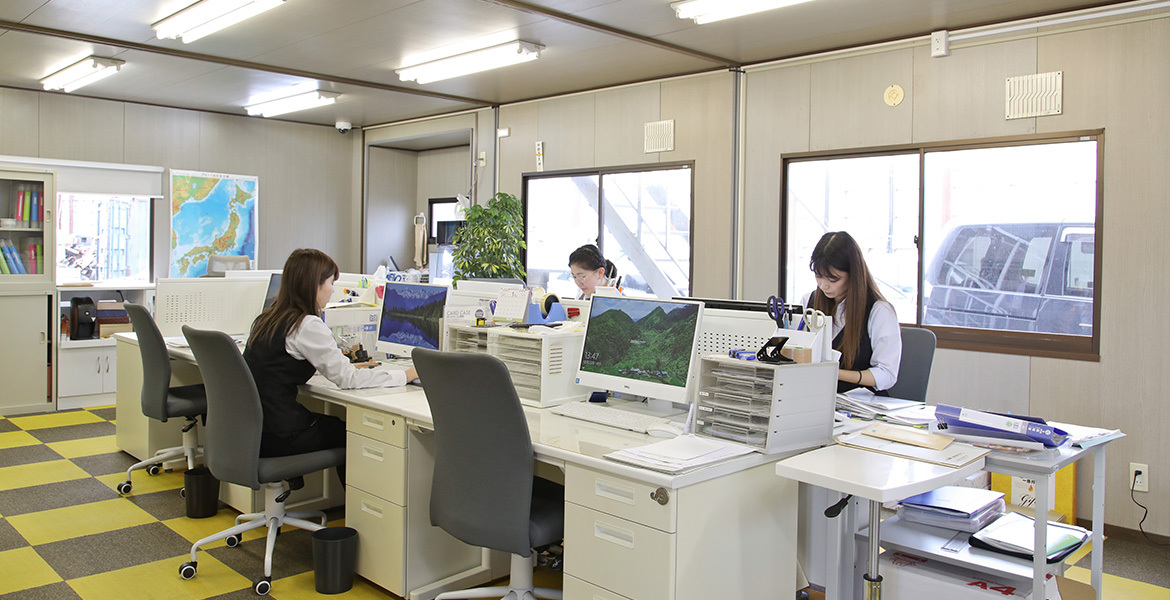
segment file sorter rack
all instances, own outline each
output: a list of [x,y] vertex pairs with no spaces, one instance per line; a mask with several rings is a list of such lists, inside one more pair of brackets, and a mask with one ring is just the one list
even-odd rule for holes
[[583,332],[561,332],[535,334],[504,327],[478,327],[467,325],[451,325],[449,329],[449,350],[457,352],[476,352],[490,354],[500,359],[508,369],[521,402],[529,406],[546,407],[587,399],[592,390],[576,384],[575,377],[583,345]]
[[702,357],[696,400],[695,430],[698,435],[741,443],[765,454],[819,447],[831,442],[836,389],[837,364],[833,362],[776,365],[754,361],[747,361],[716,355]]

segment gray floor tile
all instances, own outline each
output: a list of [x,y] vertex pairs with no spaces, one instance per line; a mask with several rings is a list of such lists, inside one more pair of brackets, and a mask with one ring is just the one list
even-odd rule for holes
[[107,408],[95,409],[90,409],[89,412],[101,418],[108,420],[116,420],[116,408],[112,407]]
[[186,516],[186,500],[179,495],[179,491],[171,489],[147,494],[130,494],[125,498],[161,521]]
[[46,445],[34,445],[0,449],[0,465],[5,466],[15,466],[55,460],[59,460],[63,457]]
[[[1104,545],[1103,572],[1109,574],[1163,587],[1170,587],[1170,547],[1160,547],[1149,544],[1119,539],[1112,537],[1106,539]],[[1091,553],[1075,564],[1086,569],[1091,569]]]
[[[272,576],[274,580],[313,570],[312,545],[311,534],[303,530],[296,530],[280,534],[277,539],[274,551]],[[235,548],[223,547],[212,549],[208,553],[248,579],[255,580],[263,575],[263,563],[266,541],[265,537],[246,542]]]
[[29,431],[30,434],[43,443],[48,443],[103,436],[116,435],[116,425],[108,422],[100,422],[40,429]]
[[71,459],[73,463],[80,467],[92,476],[98,476],[124,472],[138,461],[128,454],[121,451],[117,452],[79,457]]
[[80,596],[76,594],[67,582],[62,581],[54,584],[13,592],[8,594],[0,595],[0,600],[81,600]]
[[0,552],[27,546],[27,542],[11,525],[7,519],[0,519]]
[[118,494],[101,482],[92,478],[80,479],[10,490],[0,491],[0,513],[7,517],[46,510],[86,504],[93,502],[117,498]]
[[14,431],[18,431],[21,429],[15,425],[8,420],[4,419],[0,421],[0,433],[10,432]]
[[84,536],[36,546],[37,553],[66,580],[75,579],[91,575],[183,555],[190,550],[190,542],[161,523],[151,523],[144,525]]

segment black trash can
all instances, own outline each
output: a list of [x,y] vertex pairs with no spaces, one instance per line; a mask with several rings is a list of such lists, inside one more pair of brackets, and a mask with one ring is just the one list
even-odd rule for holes
[[356,566],[358,543],[358,531],[350,527],[327,527],[313,532],[313,550],[316,592],[322,594],[337,594],[346,592],[352,588]]
[[184,478],[186,509],[187,518],[207,518],[217,514],[219,507],[220,481],[205,467],[199,467],[185,471]]

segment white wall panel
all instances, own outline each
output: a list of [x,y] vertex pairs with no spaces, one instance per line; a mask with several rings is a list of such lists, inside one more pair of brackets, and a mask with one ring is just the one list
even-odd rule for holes
[[937,349],[934,357],[927,394],[927,404],[950,404],[991,411],[1027,414],[1029,409],[1030,381],[1030,358],[1026,356]]
[[504,106],[500,107],[500,127],[510,129],[510,135],[499,140],[500,163],[499,172],[499,190],[521,197],[522,191],[522,174],[536,171],[536,163],[534,146],[539,134],[539,103],[528,103],[519,105]]
[[429,206],[428,200],[432,198],[453,197],[459,194],[467,194],[469,186],[469,167],[471,163],[470,146],[461,148],[450,148],[419,152],[417,157],[418,168],[415,213],[427,214]]
[[39,107],[38,93],[34,92],[0,87],[0,155],[36,157],[40,156]]
[[[889,52],[859,56],[817,63],[811,66],[810,133],[810,150],[863,147],[907,143],[911,140],[912,115],[914,110],[913,79],[913,50],[897,50]],[[890,107],[883,101],[885,90],[892,84],[899,84],[905,90],[905,98],[899,106]]]
[[126,120],[125,161],[132,164],[166,165],[170,168],[186,170],[198,168],[200,155],[200,112],[134,104],[127,104],[125,108]]
[[38,93],[39,115],[40,157],[116,163],[124,162],[124,103],[68,96],[64,94]]
[[[543,142],[544,170],[551,171],[596,166],[594,159],[594,149],[596,128],[595,117],[595,93],[548,100],[539,104],[538,127],[538,141]],[[531,149],[535,153],[535,145]],[[605,133],[609,133],[608,126]]]
[[660,84],[648,84],[598,92],[596,96],[595,155],[596,166],[607,166],[652,163],[659,161],[659,153],[644,153],[644,123],[660,120]]
[[388,255],[393,257],[402,270],[413,266],[414,251],[412,230],[408,228],[412,221],[417,185],[418,163],[417,152],[382,148],[370,147],[368,159],[365,237],[363,272],[372,273],[379,264],[385,263]]

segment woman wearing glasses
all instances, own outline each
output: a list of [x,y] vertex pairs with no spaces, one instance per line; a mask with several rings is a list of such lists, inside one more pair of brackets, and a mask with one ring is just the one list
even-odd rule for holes
[[604,258],[597,246],[592,244],[588,244],[580,247],[572,252],[569,258],[569,264],[574,282],[581,291],[577,299],[590,299],[598,286],[615,286],[619,280],[616,266],[610,261]]
[[869,387],[881,396],[896,383],[900,366],[901,350],[900,326],[892,304],[884,299],[868,269],[861,250],[855,240],[847,232],[830,232],[823,235],[814,248],[810,260],[810,268],[815,274],[817,288],[806,301],[806,305],[833,318],[833,348],[842,353],[838,378],[838,393],[860,387]]

